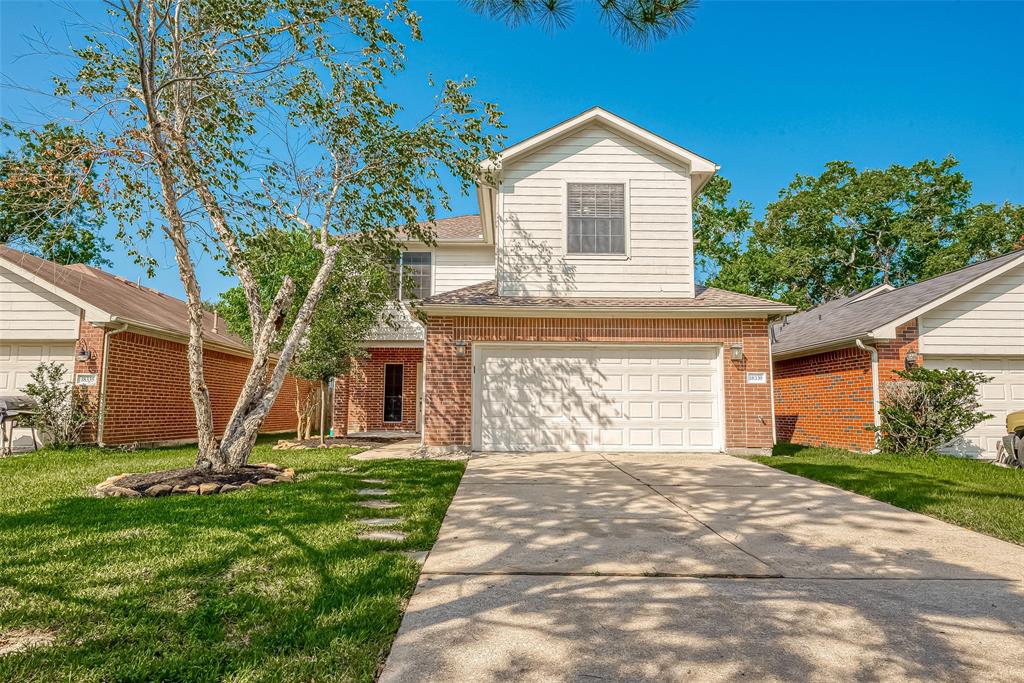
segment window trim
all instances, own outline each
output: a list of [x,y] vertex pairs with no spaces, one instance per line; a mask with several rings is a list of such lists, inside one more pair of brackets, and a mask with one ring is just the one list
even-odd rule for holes
[[[404,266],[404,258],[406,253],[430,253],[430,291],[426,293],[426,297],[433,296],[436,290],[436,254],[433,248],[424,247],[422,248],[403,248],[400,255],[399,264],[400,268]],[[405,281],[403,277],[399,277],[399,284],[398,301],[419,301],[419,299],[406,298],[404,290]]]
[[[581,176],[564,180],[562,184],[561,230],[561,250],[564,261],[624,261],[631,259],[631,226],[630,205],[631,201],[630,182],[629,177],[595,177]],[[624,229],[625,249],[623,254],[603,253],[572,253],[568,251],[568,188],[569,184],[619,184],[623,186],[624,194]]]

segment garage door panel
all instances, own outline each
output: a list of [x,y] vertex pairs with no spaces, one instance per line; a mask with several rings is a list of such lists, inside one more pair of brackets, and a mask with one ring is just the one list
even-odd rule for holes
[[31,374],[41,362],[56,362],[64,365],[67,370],[65,380],[72,381],[74,345],[69,343],[27,343],[16,342],[0,345],[0,393],[19,393],[23,391],[26,384],[31,381]]
[[583,450],[590,448],[617,450],[704,450],[720,448],[720,437],[718,349],[703,347],[667,346],[586,346],[562,347],[524,344],[504,347],[477,345],[477,412],[474,445],[485,450]]
[[1007,413],[1024,409],[1024,357],[981,357],[953,356],[945,357],[925,355],[925,365],[930,368],[943,369],[951,367],[980,372],[992,378],[991,382],[981,386],[979,392],[983,410],[993,416],[939,450],[950,454],[971,457],[995,458],[999,441],[1005,433],[1005,422]]

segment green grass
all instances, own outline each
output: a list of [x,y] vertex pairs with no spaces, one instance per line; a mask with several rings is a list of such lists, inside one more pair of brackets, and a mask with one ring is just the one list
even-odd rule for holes
[[[253,455],[252,462],[270,461],[297,469],[297,482],[209,497],[183,496],[153,499],[89,498],[86,489],[113,474],[160,470],[191,465],[193,448],[149,449],[126,454],[93,449],[29,454],[0,461],[0,636],[22,628],[54,632],[54,644],[0,657],[0,681],[255,681],[372,680],[389,648],[418,576],[418,564],[396,550],[430,549],[464,468],[462,463],[429,461],[352,462],[348,448],[319,451],[272,451],[264,441]],[[408,538],[400,544],[360,541],[359,517],[402,516]],[[361,477],[384,479],[401,508],[375,512],[355,505]]]
[[863,455],[837,449],[807,447],[791,444],[778,444],[774,450],[775,457],[757,457],[752,459],[784,471],[819,481],[1015,543],[1024,544],[1024,470],[1011,470],[994,466],[988,463],[945,456]]

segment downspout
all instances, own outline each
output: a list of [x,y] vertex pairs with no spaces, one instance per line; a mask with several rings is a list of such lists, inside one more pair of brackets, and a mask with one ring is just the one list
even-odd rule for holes
[[880,398],[879,383],[878,354],[877,350],[873,347],[865,345],[861,339],[856,339],[855,343],[858,348],[868,352],[871,356],[872,394],[873,421],[875,429],[875,438],[876,444],[880,433],[881,422],[880,417]]
[[107,400],[107,387],[108,383],[107,379],[109,362],[109,338],[114,335],[123,332],[127,330],[128,324],[122,324],[120,328],[106,331],[104,335],[103,348],[103,356],[101,372],[97,433],[97,444],[101,447],[105,447],[104,438],[105,413]]

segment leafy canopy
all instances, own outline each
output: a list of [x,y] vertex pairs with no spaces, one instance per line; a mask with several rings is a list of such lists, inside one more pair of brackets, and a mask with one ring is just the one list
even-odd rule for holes
[[0,241],[61,264],[84,263],[94,265],[113,265],[103,256],[110,248],[100,233],[104,220],[95,164],[97,158],[88,152],[88,141],[71,127],[49,123],[37,130],[16,129],[8,123],[2,123],[0,129],[7,151],[0,155]]
[[906,285],[1024,246],[1024,205],[971,204],[971,182],[957,169],[958,161],[949,157],[940,162],[925,159],[910,166],[894,164],[885,169],[859,170],[847,161],[830,161],[819,176],[798,175],[767,208],[763,220],[754,220],[749,202],[728,206],[728,183],[713,180],[695,207],[700,265],[711,274],[709,285],[780,300],[804,308],[881,284]]

